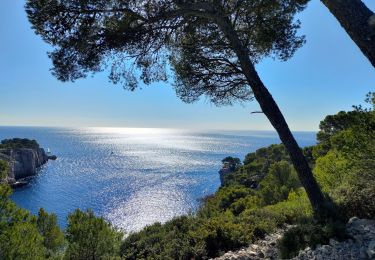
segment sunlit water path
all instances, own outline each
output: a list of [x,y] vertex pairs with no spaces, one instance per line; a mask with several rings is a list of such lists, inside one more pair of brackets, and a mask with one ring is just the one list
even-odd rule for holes
[[[18,137],[36,139],[44,148],[48,148],[59,157],[56,161],[50,161],[31,181],[29,185],[14,192],[12,199],[19,205],[36,213],[40,207],[57,214],[61,226],[65,227],[67,214],[77,208],[92,208],[96,214],[103,216],[115,225],[128,231],[138,230],[146,225],[159,221],[163,222],[173,217],[196,209],[199,204],[199,199],[216,191],[219,186],[218,171],[221,165],[221,159],[229,155],[243,158],[247,153],[267,145],[280,142],[275,133],[263,131],[209,132],[197,132],[167,129],[101,128],[50,128],[28,127],[0,127],[0,139]],[[315,132],[297,132],[296,136],[301,146],[315,144]]]

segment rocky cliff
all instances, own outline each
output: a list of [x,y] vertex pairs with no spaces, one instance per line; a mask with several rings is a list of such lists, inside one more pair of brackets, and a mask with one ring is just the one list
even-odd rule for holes
[[224,186],[225,182],[225,180],[229,174],[230,175],[232,172],[233,174],[233,170],[228,167],[222,167],[219,171],[220,180],[221,184],[221,186]]
[[5,160],[8,164],[9,167],[8,176],[6,180],[9,183],[15,182],[16,180],[35,175],[39,167],[46,163],[50,157],[46,154],[43,148],[7,148],[5,149],[0,149],[0,160]]

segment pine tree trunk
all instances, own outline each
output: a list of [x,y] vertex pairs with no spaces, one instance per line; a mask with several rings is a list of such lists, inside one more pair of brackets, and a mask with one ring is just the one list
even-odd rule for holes
[[300,180],[307,193],[315,214],[322,217],[328,217],[332,213],[329,209],[329,204],[326,200],[322,192],[313,175],[308,163],[290,130],[278,106],[269,92],[262,82],[256,71],[254,66],[250,60],[248,50],[243,45],[239,39],[237,34],[230,24],[229,20],[221,17],[215,20],[229,41],[235,51],[240,63],[243,72],[262,110],[276,130],[280,138],[287,150]]
[[296,170],[301,183],[305,189],[315,213],[320,216],[325,216],[328,214],[326,206],[327,206],[327,202],[321,190],[314,177],[305,157],[304,156],[301,149],[293,136],[285,119],[274,99],[262,82],[255,70],[254,66],[250,66],[245,73],[247,76],[249,82],[252,82],[251,85],[254,95],[262,110],[276,130],[282,142],[286,148],[290,156],[292,162]]
[[362,53],[366,56],[375,68],[375,16],[373,12],[360,0],[321,0],[322,2],[336,18],[351,38],[357,45],[361,49]]

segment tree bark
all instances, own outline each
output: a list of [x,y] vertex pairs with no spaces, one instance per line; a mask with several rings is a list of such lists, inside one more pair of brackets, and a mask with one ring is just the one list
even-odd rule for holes
[[365,56],[367,57],[371,64],[375,67],[375,16],[373,12],[360,0],[321,0],[322,2],[336,18],[345,30],[360,49]]
[[278,106],[258,75],[253,64],[250,59],[248,51],[241,42],[237,34],[231,25],[229,19],[218,17],[216,22],[227,38],[235,51],[246,79],[251,87],[255,97],[259,104],[263,112],[276,130],[281,140],[285,146],[290,156],[292,162],[296,170],[300,180],[307,193],[315,214],[321,216],[326,216],[331,213],[327,211],[329,203],[326,200],[322,192],[313,175],[308,163],[290,130]]

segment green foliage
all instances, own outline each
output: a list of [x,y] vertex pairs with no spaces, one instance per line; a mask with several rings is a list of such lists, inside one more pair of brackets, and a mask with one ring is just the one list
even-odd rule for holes
[[342,240],[346,238],[345,225],[341,222],[330,222],[323,225],[321,223],[317,223],[310,221],[308,221],[290,229],[285,233],[282,239],[278,242],[278,246],[280,253],[281,258],[286,259],[292,258],[297,255],[299,251],[309,246],[314,248],[317,244],[328,244],[330,238],[334,238],[338,240]]
[[267,147],[261,148],[252,153],[247,154],[244,161],[244,165],[249,167],[253,166],[255,170],[260,169],[263,174],[267,173],[269,167],[271,163],[272,163],[284,160],[285,161],[290,161],[289,155],[288,155],[284,145],[280,144],[274,144]]
[[125,259],[190,259],[199,255],[201,256],[206,255],[204,244],[200,239],[196,240],[192,234],[192,230],[196,229],[195,220],[192,216],[182,216],[169,221],[164,224],[156,223],[150,226],[148,226],[139,232],[130,234],[121,245],[121,256]]
[[239,167],[237,171],[227,176],[223,183],[226,185],[233,185],[238,184],[250,187],[255,183],[253,182],[259,182],[262,178],[268,174],[269,168],[274,162],[285,161],[290,162],[290,158],[283,144],[275,144],[268,147],[258,149],[253,153],[247,154],[244,160],[243,166]]
[[352,126],[360,124],[363,116],[363,112],[355,110],[350,112],[341,111],[334,115],[329,115],[322,121],[321,121],[319,126],[320,130],[317,135],[317,141],[322,142],[329,141],[330,138],[339,132],[349,128]]
[[[375,113],[374,109],[375,93],[368,93],[367,100],[373,107],[365,110],[360,106],[356,106],[354,111],[346,112],[342,111],[335,115],[328,116],[320,123],[320,131],[318,134],[318,145],[313,147],[312,151],[313,155],[316,160],[316,165],[314,171],[314,175],[324,191],[329,194],[339,208],[340,217],[349,218],[353,216],[357,216],[363,218],[375,218]],[[345,237],[344,224],[338,218],[336,221],[330,220],[326,223],[317,223],[310,221],[301,224],[296,227],[289,230],[279,244],[282,258],[289,258],[295,256],[299,251],[307,246],[312,246],[328,243],[329,238],[335,237],[339,239]]]
[[358,180],[349,182],[339,186],[332,193],[336,203],[340,206],[341,214],[348,219],[353,216],[356,216],[361,218],[374,219],[375,217],[375,182],[374,178],[370,179],[361,177]]
[[0,159],[0,182],[6,178],[8,174],[8,167],[9,167],[7,162],[3,160]]
[[37,140],[32,140],[24,138],[25,139],[18,138],[15,138],[11,139],[6,139],[2,140],[0,145],[0,149],[22,148],[28,148],[35,149],[39,148],[39,144],[35,141]]
[[226,188],[225,188],[219,191],[217,200],[219,200],[219,208],[224,210],[230,207],[233,203],[242,198],[244,198],[252,192],[248,188],[239,186],[232,187]]
[[[325,222],[317,222],[313,216],[313,211],[306,193],[299,183],[297,176],[283,145],[273,145],[256,151],[247,155],[242,166],[226,177],[225,184],[214,195],[205,198],[202,205],[195,215],[184,218],[179,218],[166,223],[154,225],[128,237],[122,246],[123,257],[130,259],[144,258],[167,259],[197,259],[214,257],[227,250],[234,250],[262,237],[287,223],[298,226],[291,229],[278,244],[283,257],[292,257],[303,247],[326,243],[331,237],[341,238],[345,237],[344,226],[341,217],[356,216],[374,218],[375,206],[375,192],[374,173],[375,165],[374,112],[370,110],[358,110],[354,113],[344,112],[337,116],[328,117],[320,136],[325,136],[318,145],[304,149],[304,154],[308,156],[310,165],[315,166],[314,173],[324,191],[330,195],[339,207],[341,216],[335,220],[331,219]],[[259,182],[258,189],[252,189],[250,183]],[[172,250],[172,245],[179,248],[180,255]],[[176,228],[178,222],[184,228]],[[163,237],[168,237],[169,244]],[[330,125],[334,128],[327,131]],[[353,122],[352,116],[357,117]]]
[[64,234],[59,228],[57,224],[57,219],[55,214],[49,214],[42,209],[40,209],[37,217],[33,216],[27,211],[16,206],[9,198],[12,192],[11,188],[7,185],[0,185],[0,259],[7,259],[11,260],[16,259],[28,259],[32,260],[43,259],[82,259],[114,259],[119,256],[119,249],[120,243],[123,237],[122,233],[117,231],[108,223],[103,219],[95,217],[91,211],[83,212],[78,210],[70,215],[66,235],[68,245],[65,252],[65,245]]
[[66,238],[69,243],[65,253],[65,259],[92,259],[113,258],[118,256],[120,243],[123,236],[123,234],[114,229],[111,225],[102,218],[96,217],[93,212],[89,210],[84,212],[78,209],[76,211],[68,216],[68,225],[66,229]]
[[[61,81],[73,81],[108,67],[112,68],[109,78],[114,84],[123,83],[125,88],[132,90],[137,88],[139,78],[146,84],[167,80],[167,68],[171,67],[175,75],[175,88],[177,95],[186,102],[196,101],[201,95],[205,95],[215,104],[229,104],[234,101],[245,101],[253,99],[244,74],[239,69],[241,65],[235,49],[237,46],[230,44],[222,26],[223,22],[236,33],[253,63],[257,63],[262,59],[269,56],[283,60],[289,59],[304,42],[304,37],[297,35],[297,30],[300,26],[299,20],[294,19],[294,15],[305,8],[307,0],[292,1],[288,0],[272,1],[253,0],[241,1],[206,1],[202,4],[189,1],[154,0],[148,1],[97,0],[85,1],[67,0],[63,1],[51,0],[36,1],[28,0],[25,8],[33,28],[37,34],[55,48],[49,55],[53,64],[53,74]],[[71,19],[72,12],[78,19]],[[110,11],[113,9],[123,11]]]
[[[215,257],[228,250],[233,250],[245,246],[250,242],[260,238],[286,223],[296,223],[301,220],[312,215],[312,210],[306,194],[302,189],[292,190],[300,186],[295,181],[295,174],[290,164],[285,161],[275,163],[269,167],[270,175],[275,176],[266,180],[263,185],[266,190],[270,185],[274,191],[279,183],[284,184],[281,189],[283,191],[287,190],[287,195],[279,196],[274,205],[264,206],[263,196],[261,192],[242,185],[229,185],[220,188],[215,195],[205,198],[204,203],[195,215],[177,218],[164,224],[155,224],[137,233],[131,234],[124,242],[121,248],[122,256],[126,259],[189,259],[193,258],[197,259]],[[174,247],[179,249],[174,251]]]
[[36,219],[26,211],[17,207],[14,203],[9,200],[12,191],[10,187],[6,185],[0,185],[0,259],[28,259],[32,260],[37,259],[43,259],[45,254],[45,249],[43,245],[43,237],[40,235],[36,226]]
[[239,158],[235,158],[230,156],[227,157],[222,160],[222,162],[224,165],[228,165],[229,168],[233,171],[234,171],[242,164],[240,159]]
[[314,170],[314,174],[317,180],[325,192],[330,192],[338,186],[342,184],[346,179],[345,177],[349,175],[350,173],[349,161],[344,157],[342,153],[341,153],[336,150],[330,150],[325,156],[318,158],[316,162],[316,166]]
[[292,224],[298,223],[306,219],[312,218],[313,214],[312,208],[305,191],[303,188],[298,188],[300,189],[290,191],[287,200],[282,201],[276,204],[264,207],[265,211],[273,212],[280,217],[277,222],[280,226],[285,223]]
[[[346,112],[342,111],[334,115],[328,115],[324,120],[320,122],[320,130],[317,135],[318,145],[313,148],[313,155],[315,159],[324,156],[329,150],[333,148],[337,148],[337,146],[341,140],[345,140],[345,138],[337,138],[341,135],[347,130],[352,130],[356,129],[363,133],[363,130],[370,130],[374,128],[374,110],[370,109],[364,109],[360,106],[354,106],[355,110]],[[367,96],[367,101],[371,102],[372,98],[375,94],[370,92]],[[375,105],[370,103],[373,107]],[[332,147],[336,145],[336,147]]]
[[232,213],[236,216],[237,216],[246,210],[253,209],[260,207],[262,203],[262,199],[257,196],[252,195],[248,195],[248,196],[238,199],[231,204],[229,208]]
[[292,165],[286,161],[280,161],[274,163],[270,166],[269,171],[267,175],[260,183],[260,189],[259,193],[264,205],[270,205],[287,199],[289,194],[290,190],[295,189],[301,186],[297,175]]
[[[367,110],[357,107],[354,114],[346,113],[346,114],[341,113],[340,117],[341,121],[353,123],[346,125],[345,130],[338,131],[329,138],[325,143],[329,143],[329,150],[318,157],[316,163],[314,173],[323,190],[330,194],[341,210],[341,214],[348,218],[352,216],[371,218],[375,218],[375,151],[375,111],[368,109]],[[356,114],[356,119],[351,118]],[[345,114],[347,118],[343,118]]]
[[[175,218],[163,224],[156,223],[130,235],[126,238],[102,218],[95,217],[92,211],[76,211],[69,215],[65,247],[63,234],[57,225],[56,216],[40,210],[37,218],[17,206],[9,200],[11,192],[10,186],[0,185],[0,259],[42,259],[46,258],[63,259],[172,259],[205,259],[215,257],[226,251],[238,249],[286,224],[296,225],[288,231],[278,245],[282,257],[289,258],[297,254],[300,249],[310,246],[327,243],[330,238],[343,239],[345,235],[342,217],[347,218],[354,216],[365,218],[375,218],[375,137],[375,113],[373,109],[364,109],[358,105],[355,111],[341,113],[327,117],[321,125],[318,146],[304,148],[304,153],[309,159],[310,165],[314,166],[314,174],[322,188],[338,206],[340,215],[335,220],[329,219],[324,222],[318,222],[314,216],[308,197],[300,182],[283,145],[272,145],[247,155],[242,166],[238,158],[228,157],[222,160],[236,170],[226,177],[225,184],[214,194],[203,199],[202,204],[195,214]],[[375,94],[369,94],[367,100],[374,100]],[[0,163],[1,169],[6,170],[7,165]],[[255,190],[251,184],[255,183],[259,184]]]
[[314,168],[315,164],[315,160],[313,154],[313,150],[315,146],[307,146],[309,147],[304,147],[303,149],[303,153],[306,159],[309,164],[310,168]]
[[219,255],[227,251],[232,249],[236,249],[246,245],[251,238],[251,230],[249,230],[247,225],[239,221],[229,212],[224,212],[219,216],[211,218],[205,219],[198,219],[197,226],[193,231],[192,234],[196,241],[203,240],[205,251],[208,257],[214,257]]
[[57,224],[57,218],[55,214],[48,214],[42,207],[39,211],[37,221],[37,227],[40,233],[43,237],[43,243],[45,247],[48,251],[48,256],[51,256],[61,251],[64,245],[64,233],[60,229]]
[[7,259],[11,260],[15,259],[24,260],[31,260],[44,259],[45,253],[43,245],[43,239],[35,225],[35,224],[28,222],[18,222],[20,223],[15,223],[2,230],[0,237],[0,259]]
[[291,191],[287,200],[278,203],[273,205],[269,205],[264,207],[252,208],[247,209],[239,215],[238,221],[244,225],[245,231],[249,241],[262,238],[267,234],[273,232],[276,228],[281,227],[286,223],[293,224],[299,223],[307,218],[311,218],[312,214],[312,209],[306,194],[303,189],[295,191]]
[[235,185],[231,186],[226,186],[222,187],[216,192],[214,196],[211,196],[205,199],[204,204],[198,209],[197,216],[204,218],[216,217],[227,210],[231,212],[232,214],[237,215],[241,213],[245,209],[257,207],[259,206],[261,202],[258,196],[254,196],[256,192],[252,189],[241,185]]

